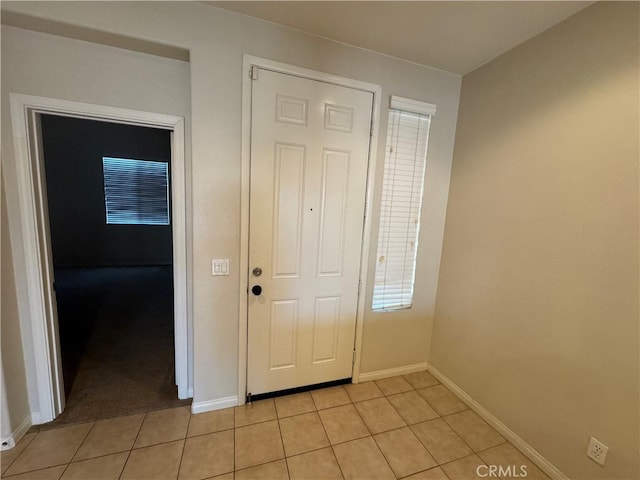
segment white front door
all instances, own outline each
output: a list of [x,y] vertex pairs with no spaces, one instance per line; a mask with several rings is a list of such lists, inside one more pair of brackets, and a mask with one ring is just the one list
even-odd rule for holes
[[357,307],[373,93],[267,70],[260,69],[252,83],[250,218],[249,245],[248,354],[247,392],[254,395],[351,377]]

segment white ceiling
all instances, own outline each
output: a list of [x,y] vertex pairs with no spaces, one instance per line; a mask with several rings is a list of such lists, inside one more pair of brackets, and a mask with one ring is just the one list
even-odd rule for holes
[[589,1],[456,1],[271,1],[213,1],[208,4],[284,25],[320,36],[458,74],[466,74],[530,38],[569,17],[593,3]]

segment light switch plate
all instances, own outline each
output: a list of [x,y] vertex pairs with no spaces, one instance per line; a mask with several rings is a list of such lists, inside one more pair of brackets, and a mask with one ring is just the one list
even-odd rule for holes
[[224,276],[229,275],[229,259],[212,259],[212,276]]

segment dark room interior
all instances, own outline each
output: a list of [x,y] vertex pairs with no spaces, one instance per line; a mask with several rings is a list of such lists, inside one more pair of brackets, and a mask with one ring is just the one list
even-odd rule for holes
[[[180,405],[175,384],[173,313],[172,246],[170,215],[170,132],[159,129],[49,115],[41,115],[41,126],[51,238],[66,407],[54,423],[70,423]],[[150,177],[147,166],[164,173]]]

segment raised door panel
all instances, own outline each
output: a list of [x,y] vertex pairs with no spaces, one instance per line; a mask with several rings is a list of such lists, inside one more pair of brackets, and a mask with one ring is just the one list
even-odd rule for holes
[[271,307],[269,338],[269,369],[273,370],[289,368],[295,368],[296,364],[297,335],[298,313],[298,300],[279,300],[272,302]]
[[337,353],[339,331],[340,309],[340,297],[325,297],[315,299],[312,360],[313,364],[332,362],[337,361]]
[[342,276],[343,261],[345,212],[347,208],[349,177],[350,152],[324,149],[323,154],[322,183],[321,198],[322,196],[318,249],[318,276]]
[[302,217],[304,186],[305,146],[277,143],[275,147],[274,177],[274,209],[273,232],[272,271],[273,278],[297,278],[300,274],[300,268]]

